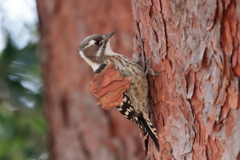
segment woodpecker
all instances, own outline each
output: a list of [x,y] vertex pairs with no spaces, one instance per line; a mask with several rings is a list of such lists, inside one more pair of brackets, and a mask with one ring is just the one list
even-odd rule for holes
[[159,145],[156,128],[154,126],[151,122],[148,117],[149,112],[148,105],[148,83],[145,75],[143,71],[140,66],[131,59],[123,55],[114,52],[111,48],[110,43],[110,39],[115,32],[105,35],[101,35],[97,34],[88,36],[82,41],[78,48],[80,55],[83,59],[92,69],[94,74],[100,73],[110,62],[114,63],[117,69],[123,77],[131,77],[132,79],[129,89],[123,93],[123,99],[120,105],[116,107],[120,112],[122,114],[129,120],[136,123],[139,127],[144,133],[149,134],[153,141],[157,149],[159,150]]

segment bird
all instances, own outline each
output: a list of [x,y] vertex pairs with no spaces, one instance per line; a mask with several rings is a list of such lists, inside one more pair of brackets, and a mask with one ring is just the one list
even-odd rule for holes
[[150,136],[159,152],[159,144],[158,140],[157,131],[155,127],[152,123],[149,118],[148,97],[148,89],[149,91],[148,82],[146,76],[139,64],[135,62],[131,59],[123,55],[117,53],[112,50],[110,43],[110,39],[115,32],[113,32],[108,34],[104,35],[97,34],[91,35],[85,38],[80,44],[78,48],[79,53],[82,58],[92,69],[94,74],[98,74],[111,62],[115,64],[116,68],[120,73],[124,77],[130,77],[132,78],[129,89],[123,93],[123,99],[120,105],[116,107],[118,111],[122,114],[129,120],[137,124],[142,131],[146,134],[150,135]]

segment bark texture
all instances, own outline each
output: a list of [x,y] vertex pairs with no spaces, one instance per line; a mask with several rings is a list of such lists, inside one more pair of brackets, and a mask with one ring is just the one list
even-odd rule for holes
[[130,122],[117,111],[113,109],[109,111],[105,112],[101,107],[96,105],[96,101],[89,90],[89,85],[90,81],[93,77],[91,69],[80,57],[78,51],[78,44],[87,36],[93,34],[107,34],[113,31],[117,31],[112,39],[112,46],[115,51],[128,56],[132,55],[134,28],[132,15],[131,2],[127,0],[116,1],[112,0],[93,0],[89,1],[85,0],[71,0],[67,1],[63,0],[37,0],[37,5],[39,14],[41,39],[40,40],[40,57],[45,88],[45,109],[49,127],[49,140],[50,158],[54,160],[112,160],[116,159],[121,160],[138,160],[144,158],[144,153],[139,135],[140,131],[136,125]]
[[135,56],[143,63],[145,58],[150,60],[151,68],[156,72],[162,73],[157,76],[148,74],[148,78],[150,86],[150,96],[153,113],[157,126],[160,145],[160,153],[157,153],[153,145],[148,147],[148,159],[174,159],[178,160],[182,159],[209,160],[231,160],[240,159],[240,111],[239,90],[240,68],[240,4],[238,0],[187,0],[183,1],[171,0],[132,0],[134,18],[136,26],[137,34],[135,42]]

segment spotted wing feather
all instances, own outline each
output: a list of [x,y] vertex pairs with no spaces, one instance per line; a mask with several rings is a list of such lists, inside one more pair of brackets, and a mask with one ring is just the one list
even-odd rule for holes
[[120,114],[121,113],[129,120],[136,123],[139,127],[142,130],[146,133],[148,133],[152,139],[157,149],[159,150],[159,145],[157,135],[157,131],[156,129],[151,122],[148,117],[144,116],[143,114],[137,115],[136,116],[136,112],[135,112],[129,97],[125,91],[123,94],[123,99],[120,105],[120,106],[115,107],[119,110]]
[[133,122],[137,123],[140,128],[141,129],[143,130],[142,126],[138,124],[138,118],[134,109],[132,105],[132,102],[131,102],[129,97],[125,91],[123,94],[123,99],[120,105],[121,106],[118,106],[116,107],[120,113],[124,115],[127,119]]

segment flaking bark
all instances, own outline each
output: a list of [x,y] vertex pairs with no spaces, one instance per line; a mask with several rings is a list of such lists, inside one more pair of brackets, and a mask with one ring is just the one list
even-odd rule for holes
[[184,1],[166,0],[132,0],[134,19],[137,32],[135,42],[135,55],[143,64],[146,59],[150,60],[152,69],[156,72],[162,73],[157,76],[148,74],[148,78],[150,86],[150,95],[152,111],[153,116],[156,121],[160,144],[160,152],[159,154],[153,146],[148,146],[148,158],[152,160],[165,159],[174,159],[178,160],[182,159],[207,160],[232,160],[239,159],[240,149],[240,105],[239,96],[240,60],[240,24],[240,3],[236,0],[212,0],[208,1],[202,0],[188,0]]

